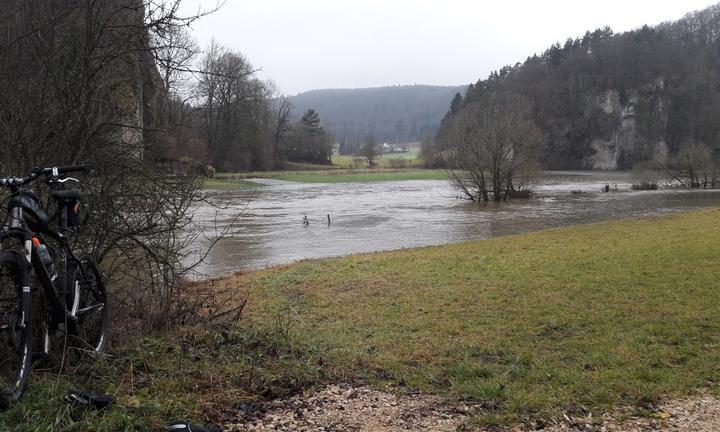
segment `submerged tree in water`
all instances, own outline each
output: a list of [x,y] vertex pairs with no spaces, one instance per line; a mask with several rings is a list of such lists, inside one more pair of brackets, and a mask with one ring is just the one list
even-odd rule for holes
[[687,143],[680,151],[671,164],[672,174],[674,178],[682,184],[695,188],[704,188],[715,187],[720,181],[720,166],[710,147],[701,143]]
[[542,141],[542,134],[531,117],[531,104],[524,97],[508,92],[490,94],[482,100],[474,102],[453,118],[449,144],[448,157],[451,168],[449,172],[454,186],[464,198],[474,201],[499,201],[514,197],[527,197],[532,190],[532,178],[538,168],[537,151]]

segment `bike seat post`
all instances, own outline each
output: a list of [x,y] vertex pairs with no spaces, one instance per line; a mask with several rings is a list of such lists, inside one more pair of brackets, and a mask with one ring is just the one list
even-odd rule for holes
[[64,236],[67,232],[68,223],[67,204],[64,200],[58,200],[59,211],[58,214],[58,223],[59,233]]

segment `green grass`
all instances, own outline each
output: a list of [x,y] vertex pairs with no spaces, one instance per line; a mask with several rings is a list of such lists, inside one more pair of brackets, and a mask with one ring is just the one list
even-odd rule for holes
[[219,178],[226,179],[266,178],[306,183],[331,183],[354,182],[370,182],[416,180],[436,180],[447,179],[447,174],[441,170],[397,169],[360,169],[356,170],[344,169],[333,169],[318,171],[280,171],[236,173],[235,174],[227,173],[218,174]]
[[[411,147],[407,153],[391,153],[376,157],[375,162],[377,168],[391,168],[392,160],[405,160],[410,167],[417,166],[421,164],[419,157],[419,147]],[[334,166],[341,168],[355,168],[355,159],[364,159],[360,156],[333,155],[332,160]],[[362,168],[367,166],[366,162],[362,162]]]
[[[328,381],[391,383],[453,398],[470,398],[486,408],[474,419],[478,424],[511,423],[529,418],[557,418],[561,412],[580,412],[583,406],[595,414],[618,407],[641,407],[660,398],[687,396],[700,389],[719,395],[720,368],[720,208],[666,217],[619,221],[573,227],[469,243],[311,261],[235,276],[199,286],[203,289],[228,289],[249,300],[239,324],[221,327],[181,327],[163,335],[148,335],[114,344],[112,354],[75,371],[35,368],[29,390],[21,403],[0,415],[0,430],[23,431],[70,430],[74,431],[155,430],[174,418],[220,422],[244,401],[281,396]],[[61,398],[69,387],[112,393],[118,399],[114,407],[104,414],[68,406]]]
[[331,183],[364,182],[398,181],[415,180],[438,180],[447,179],[447,175],[443,171],[437,170],[418,170],[411,169],[407,170],[340,170],[317,172],[281,172],[272,178],[303,183]]
[[386,381],[452,397],[467,397],[493,406],[484,420],[510,422],[523,418],[555,416],[562,410],[579,410],[582,405],[596,413],[620,405],[633,406],[662,398],[686,395],[701,387],[715,391],[720,372],[720,210],[710,210],[668,217],[594,224],[471,243],[308,262],[230,279],[251,300],[248,311],[256,326],[273,316],[293,316],[299,337],[311,346],[321,346],[327,353],[325,368],[336,379]]
[[258,188],[263,186],[259,184],[252,182],[235,179],[224,178],[218,177],[220,178],[208,178],[204,179],[203,184],[203,189],[214,190],[236,190],[253,189]]
[[334,164],[328,165],[307,163],[295,162],[284,162],[284,171],[323,171],[334,170],[344,168]]
[[[376,182],[383,181],[422,180],[441,180],[447,178],[447,174],[441,170],[435,170],[419,169],[420,163],[418,156],[420,147],[411,147],[409,152],[405,153],[387,154],[377,158],[375,168],[368,169],[365,161],[358,164],[354,161],[361,158],[354,156],[333,155],[332,164],[326,165],[291,162],[285,162],[285,170],[271,171],[260,171],[233,173],[218,173],[215,178],[206,181],[206,188],[221,189],[240,189],[255,186],[251,183],[245,182],[239,182],[239,186],[226,181],[253,178],[265,178],[306,183]],[[406,165],[402,167],[392,162],[402,160]]]
[[[110,355],[87,363],[72,371],[65,369],[61,375],[56,368],[43,364],[35,366],[28,389],[20,402],[0,414],[0,431],[74,431],[78,432],[123,431],[161,431],[173,420],[190,420],[197,424],[218,424],[238,414],[236,409],[241,403],[282,396],[310,387],[322,379],[323,373],[317,360],[322,354],[293,340],[282,323],[276,323],[272,331],[259,331],[248,326],[210,329],[187,327],[179,329],[162,336],[154,335],[141,336],[114,345]],[[114,396],[117,400],[108,410],[99,411],[67,403],[63,396],[72,388],[88,392],[104,392]]]

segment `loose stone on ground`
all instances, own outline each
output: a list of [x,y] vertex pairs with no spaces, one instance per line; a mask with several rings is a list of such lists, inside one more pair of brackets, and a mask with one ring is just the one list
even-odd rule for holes
[[441,432],[461,430],[466,431],[476,430],[492,432],[518,432],[532,430],[551,432],[661,432],[703,432],[720,431],[720,400],[710,395],[701,395],[691,398],[666,402],[652,409],[649,415],[643,417],[622,415],[622,413],[588,413],[584,416],[576,417],[561,413],[555,420],[547,422],[533,422],[510,428],[497,427],[475,430],[467,424],[472,415],[481,411],[480,407],[466,404],[452,405],[447,403],[440,397],[418,393],[394,394],[360,386],[342,385],[331,385],[312,395],[300,395],[259,405],[242,406],[237,421],[223,426],[227,432],[268,431],[274,430],[308,432],[333,432],[337,431],[366,432],[434,431]]
[[308,396],[298,396],[285,400],[270,402],[262,408],[266,411],[260,415],[249,413],[243,417],[244,422],[224,426],[226,431],[262,431],[267,430],[318,431],[379,431],[384,432],[407,431],[455,431],[467,418],[467,414],[462,410],[470,411],[469,407],[453,407],[445,406],[439,397],[417,394],[397,395],[362,387],[330,385],[318,393]]

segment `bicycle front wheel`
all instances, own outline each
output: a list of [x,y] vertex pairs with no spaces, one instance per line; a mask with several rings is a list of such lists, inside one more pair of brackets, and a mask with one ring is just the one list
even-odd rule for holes
[[0,406],[7,407],[16,402],[25,390],[30,372],[32,360],[32,322],[29,305],[30,299],[29,286],[24,288],[23,280],[28,281],[28,275],[22,273],[28,271],[22,260],[25,259],[18,254],[10,252],[2,252],[0,256]]
[[72,278],[70,278],[73,302],[69,305],[71,315],[75,317],[69,332],[74,336],[77,342],[74,349],[90,353],[101,353],[105,351],[107,346],[109,319],[108,300],[103,276],[93,257],[88,254],[79,254],[78,263],[73,271]]

